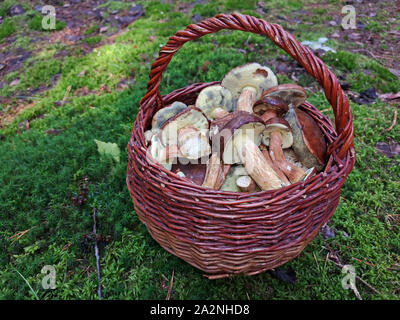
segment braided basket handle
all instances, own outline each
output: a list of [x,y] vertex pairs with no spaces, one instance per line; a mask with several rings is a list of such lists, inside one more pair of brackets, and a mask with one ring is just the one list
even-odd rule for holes
[[140,107],[142,112],[146,112],[154,102],[158,102],[163,107],[163,102],[159,90],[163,72],[166,68],[173,56],[187,41],[194,40],[208,34],[217,32],[223,29],[235,30],[239,30],[267,36],[273,43],[284,50],[294,59],[323,87],[326,98],[330,103],[333,109],[335,118],[335,124],[338,137],[328,148],[328,154],[335,152],[340,159],[343,159],[349,150],[353,153],[353,140],[354,130],[352,122],[352,114],[350,109],[348,100],[339,83],[336,77],[326,66],[308,47],[304,47],[289,33],[284,30],[280,25],[268,23],[264,20],[250,16],[235,13],[230,15],[226,14],[220,14],[212,18],[207,19],[200,23],[190,25],[184,30],[178,31],[174,36],[170,37],[166,45],[160,49],[159,56],[152,65],[147,86],[147,91],[144,97],[140,101]]

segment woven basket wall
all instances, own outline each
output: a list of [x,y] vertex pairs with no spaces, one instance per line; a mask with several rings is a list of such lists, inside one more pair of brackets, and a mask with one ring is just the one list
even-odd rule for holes
[[[322,225],[328,221],[338,205],[341,188],[355,163],[352,116],[348,101],[335,76],[310,49],[302,46],[294,37],[279,26],[254,17],[237,14],[228,15],[222,14],[197,24],[189,25],[185,30],[179,31],[160,50],[159,56],[151,68],[147,92],[140,102],[140,109],[133,127],[128,145],[129,160],[127,170],[127,184],[138,216],[154,239],[166,250],[206,273],[209,278],[218,278],[240,273],[252,275],[277,267],[298,256],[307,244],[315,237]],[[334,110],[336,131],[329,120],[307,101],[300,107],[314,118],[325,135],[328,146],[329,158],[325,170],[305,182],[299,182],[277,190],[252,193],[239,193],[211,190],[194,184],[165,169],[159,164],[148,159],[144,133],[149,127],[152,117],[157,110],[175,101],[193,104],[198,93],[204,88],[218,82],[198,83],[176,90],[165,96],[158,94],[162,73],[177,50],[186,42],[223,29],[238,30],[264,35],[302,65],[305,69],[323,88],[326,98]]]

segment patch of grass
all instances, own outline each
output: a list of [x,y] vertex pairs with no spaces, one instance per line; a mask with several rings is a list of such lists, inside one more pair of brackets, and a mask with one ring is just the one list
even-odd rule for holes
[[102,4],[97,7],[99,9],[103,8],[107,8],[108,12],[119,11],[121,11],[127,9],[131,6],[132,6],[132,3],[128,1],[127,2],[123,1],[108,1]]
[[85,35],[89,35],[93,33],[98,31],[99,29],[99,28],[98,24],[93,24],[82,33]]
[[8,11],[11,6],[15,4],[15,1],[13,0],[4,0],[0,5],[0,16],[4,18],[5,17],[8,15]]
[[82,41],[90,45],[94,45],[100,42],[102,38],[102,36],[94,36],[92,37],[84,38]]
[[231,10],[235,9],[242,10],[255,10],[256,0],[243,1],[239,0],[228,0],[225,2],[225,6],[226,10]]
[[2,24],[0,26],[0,41],[7,37],[16,31],[16,28],[14,24],[11,19],[7,18],[9,19],[4,20]]
[[43,16],[39,15],[36,14],[36,15],[32,17],[28,24],[28,27],[33,30],[38,31],[52,31],[56,30],[58,31],[63,29],[66,25],[66,24],[64,21],[58,20],[56,18],[55,29],[44,29],[42,25]]

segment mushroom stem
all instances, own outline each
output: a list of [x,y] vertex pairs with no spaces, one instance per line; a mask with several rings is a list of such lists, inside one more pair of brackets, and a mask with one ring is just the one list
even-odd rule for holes
[[241,176],[237,178],[236,183],[242,192],[248,192],[250,193],[256,191],[257,186],[253,179],[249,176]]
[[214,109],[212,113],[212,117],[215,119],[219,119],[224,117],[225,116],[229,114],[229,112],[224,109],[220,107],[219,107],[215,109]]
[[177,145],[170,145],[160,150],[159,155],[159,159],[158,159],[161,163],[165,163],[170,161],[169,160],[174,158],[183,157],[183,156],[179,149]]
[[215,186],[215,189],[218,190],[219,190],[224,183],[227,176],[230,170],[231,166],[230,164],[222,164],[220,168],[220,169]]
[[277,117],[277,113],[276,110],[271,109],[266,111],[265,111],[263,115],[262,114],[261,119],[265,122],[275,117]]
[[277,165],[271,158],[268,151],[264,145],[265,149],[266,150],[261,150],[263,155],[271,167],[282,181],[285,185],[290,185],[290,182],[286,176],[279,168]]
[[282,187],[283,182],[282,181],[273,170],[265,158],[262,153],[252,139],[245,134],[242,134],[235,137],[234,144],[236,150],[240,159],[249,175],[252,177],[259,187],[263,190],[277,189]]
[[281,171],[286,175],[290,182],[294,183],[300,181],[305,175],[305,171],[300,168],[292,164],[285,159],[282,149],[282,142],[281,133],[277,131],[270,133],[270,143],[269,141],[270,155],[271,159],[276,163]]
[[206,175],[205,176],[204,181],[202,185],[204,187],[215,189],[220,170],[221,166],[221,162],[218,153],[213,153],[209,159],[207,163]]
[[257,96],[257,90],[253,87],[245,87],[241,92],[237,102],[237,111],[245,111],[251,113],[253,113],[253,106],[256,100]]

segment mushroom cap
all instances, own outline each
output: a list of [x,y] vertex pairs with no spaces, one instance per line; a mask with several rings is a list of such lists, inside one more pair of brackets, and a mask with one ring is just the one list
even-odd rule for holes
[[220,85],[213,85],[203,89],[199,94],[194,105],[205,113],[209,120],[214,120],[213,111],[218,108],[221,108],[229,112],[233,111],[235,104],[230,91],[224,87]]
[[274,110],[277,112],[277,116],[280,116],[287,112],[289,107],[287,103],[282,99],[278,97],[271,96],[267,97],[268,96],[263,96],[262,98],[255,102],[254,106],[253,107],[253,112],[258,115],[262,116],[266,111],[270,110]]
[[261,118],[253,114],[243,111],[236,111],[234,118],[227,122],[224,127],[219,133],[219,141],[220,153],[222,159],[225,164],[231,164],[240,163],[240,158],[235,147],[235,138],[242,142],[244,135],[245,135],[253,141],[257,146],[261,143],[262,133],[265,128],[265,126]]
[[198,185],[202,185],[206,174],[207,164],[202,162],[197,164],[187,163],[189,164],[182,164],[179,160],[178,162],[173,164],[171,170],[173,172],[177,174],[179,173],[177,172],[182,172],[185,176],[185,177],[193,182]]
[[278,84],[277,79],[275,75],[270,68],[261,65],[257,63],[249,63],[237,67],[228,72],[224,77],[221,83],[222,86],[230,90],[234,99],[238,98],[245,87],[252,87],[256,89],[256,101],[260,98],[262,93],[268,89],[277,85]]
[[286,120],[276,117],[269,119],[265,124],[265,129],[263,132],[263,136],[262,140],[264,145],[269,146],[270,134],[272,132],[278,131],[281,133],[282,143],[282,148],[285,149],[291,147],[293,144],[293,138],[292,131],[289,124]]
[[283,118],[288,121],[292,129],[294,143],[292,147],[302,164],[309,168],[315,167],[317,171],[321,171],[323,168],[325,163],[326,149],[326,142],[323,133],[313,118],[305,112],[290,105],[289,110]]
[[164,122],[160,129],[159,133],[161,142],[166,146],[176,144],[178,143],[178,131],[183,128],[190,126],[204,133],[208,130],[209,126],[209,121],[205,114],[199,109],[193,106],[184,109],[180,112],[171,118]]
[[278,97],[284,100],[288,105],[291,104],[296,107],[300,106],[301,104],[305,102],[307,97],[306,92],[304,88],[296,84],[283,84],[271,88],[265,91],[262,95],[262,97]]
[[158,131],[166,121],[182,111],[187,108],[187,105],[181,102],[177,101],[170,105],[159,110],[154,114],[152,121],[152,128],[153,132],[158,132]]
[[164,147],[159,138],[157,135],[153,135],[150,142],[150,145],[147,152],[149,152],[152,157],[163,166],[168,170],[171,170],[172,162],[171,164],[172,161],[161,162],[162,155],[162,153],[165,147]]

